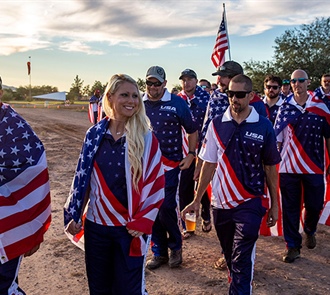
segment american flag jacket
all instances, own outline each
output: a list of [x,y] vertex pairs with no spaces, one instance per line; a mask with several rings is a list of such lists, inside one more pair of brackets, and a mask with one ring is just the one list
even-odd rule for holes
[[[158,141],[151,131],[145,135],[145,148],[142,160],[142,165],[143,173],[138,185],[138,191],[135,190],[132,184],[132,178],[130,165],[128,161],[127,143],[125,147],[125,169],[128,192],[128,212],[122,217],[126,220],[123,225],[135,230],[148,234],[152,234],[152,227],[164,198],[164,187],[165,181],[163,165],[161,161],[161,153],[159,147]],[[86,192],[90,182],[93,165],[94,157],[109,126],[110,119],[106,117],[98,123],[90,128],[87,132],[78,161],[69,196],[64,207],[64,223],[66,227],[72,219],[76,222],[80,221],[82,214],[84,199]],[[146,244],[142,236],[138,238],[133,238],[130,249],[130,256],[143,256],[146,252]],[[81,237],[82,233],[75,235]]]
[[44,234],[49,227],[51,220],[51,207],[49,178],[45,151],[42,143],[26,121],[13,109],[7,104],[0,103],[0,259],[1,263],[5,263],[27,252],[42,242]]

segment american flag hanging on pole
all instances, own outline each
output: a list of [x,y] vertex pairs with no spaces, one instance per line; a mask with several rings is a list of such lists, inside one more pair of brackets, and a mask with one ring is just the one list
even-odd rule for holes
[[226,25],[225,9],[225,5],[223,4],[224,9],[223,10],[222,20],[217,34],[216,40],[213,51],[211,57],[212,62],[216,68],[222,65],[225,61],[225,51],[229,48],[229,44]]

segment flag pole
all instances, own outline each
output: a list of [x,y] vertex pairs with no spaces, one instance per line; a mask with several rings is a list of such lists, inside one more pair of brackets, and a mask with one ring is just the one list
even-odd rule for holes
[[223,5],[223,17],[226,25],[225,26],[226,33],[227,37],[228,47],[229,60],[231,60],[230,46],[229,37],[228,31],[227,27],[228,28],[226,15],[225,4],[224,2]]
[[29,96],[31,102],[32,100],[31,85],[31,56],[29,56],[28,70],[29,80]]

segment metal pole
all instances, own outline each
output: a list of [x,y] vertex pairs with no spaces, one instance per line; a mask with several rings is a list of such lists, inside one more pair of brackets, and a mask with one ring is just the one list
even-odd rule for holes
[[223,15],[225,23],[226,32],[227,38],[228,48],[229,60],[231,60],[230,45],[229,39],[228,28],[227,20],[226,15],[225,7],[225,3],[223,3]]
[[31,85],[31,56],[29,56],[30,67],[29,76],[29,98],[31,102],[32,100]]

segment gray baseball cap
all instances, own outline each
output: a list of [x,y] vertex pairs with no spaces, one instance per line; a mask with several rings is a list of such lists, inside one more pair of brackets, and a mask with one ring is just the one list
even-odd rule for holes
[[243,70],[242,66],[238,63],[234,61],[228,61],[223,64],[223,65],[218,67],[216,72],[211,74],[214,76],[218,75],[221,76],[231,76],[231,77],[235,76],[239,74],[243,74]]
[[155,78],[162,83],[165,81],[166,77],[166,76],[165,72],[163,68],[159,66],[153,66],[148,69],[146,76],[147,80],[149,78]]

